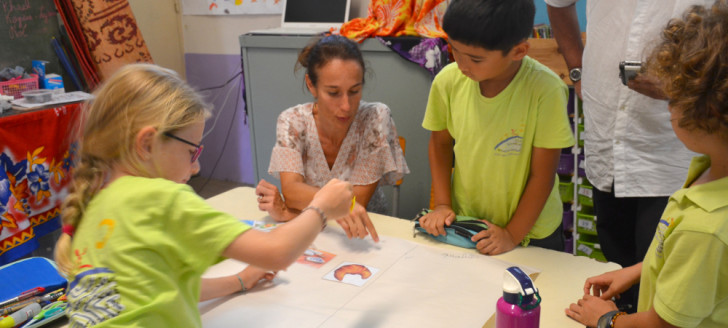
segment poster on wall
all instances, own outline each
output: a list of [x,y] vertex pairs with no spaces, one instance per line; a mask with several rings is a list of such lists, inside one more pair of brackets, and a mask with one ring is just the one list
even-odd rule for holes
[[181,0],[182,5],[183,15],[243,15],[266,14],[281,14],[284,0]]

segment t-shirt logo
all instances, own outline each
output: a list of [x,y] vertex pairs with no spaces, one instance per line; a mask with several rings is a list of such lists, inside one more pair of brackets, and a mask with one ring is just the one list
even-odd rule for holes
[[678,220],[669,216],[668,218],[664,218],[659,221],[656,231],[655,236],[657,240],[657,246],[655,251],[658,258],[663,258],[664,254],[663,255],[664,247],[664,242],[665,238],[669,235],[670,231],[675,227]]
[[500,142],[494,147],[497,156],[512,156],[520,154],[522,147],[523,142],[523,138],[521,134],[523,133],[523,126],[519,130],[511,129],[510,133],[506,133],[502,138]]

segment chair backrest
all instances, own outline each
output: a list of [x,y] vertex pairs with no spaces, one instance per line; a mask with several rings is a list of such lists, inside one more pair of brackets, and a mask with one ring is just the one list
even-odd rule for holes
[[[399,135],[398,140],[402,150],[403,155],[405,155],[406,141],[404,137],[400,136]],[[397,186],[401,185],[403,181],[403,179],[399,179],[395,184]]]

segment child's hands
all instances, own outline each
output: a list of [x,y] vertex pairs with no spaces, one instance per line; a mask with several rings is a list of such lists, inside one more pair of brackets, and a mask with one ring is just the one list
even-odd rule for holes
[[507,230],[489,222],[486,220],[481,220],[488,225],[488,229],[479,232],[470,239],[477,243],[476,247],[479,252],[486,255],[496,255],[510,251],[517,246],[517,244]]
[[258,285],[260,282],[264,281],[268,282],[273,280],[277,273],[277,272],[268,271],[255,266],[250,265],[237,274],[242,280],[247,290],[251,289]]
[[576,304],[572,303],[565,311],[566,315],[575,320],[589,327],[596,327],[600,317],[606,313],[618,309],[614,302],[601,299],[598,297],[586,294],[583,298],[578,300]]
[[633,284],[634,278],[632,275],[633,267],[629,267],[620,270],[612,271],[596,276],[588,278],[585,283],[584,288],[584,294],[598,297],[604,300],[608,300],[614,297],[619,297],[620,294],[630,288]]
[[358,203],[356,203],[352,212],[345,216],[337,220],[337,223],[344,229],[349,239],[355,237],[364,239],[368,234],[371,234],[372,238],[375,242],[379,241],[378,235],[368,215],[365,207]]
[[429,234],[436,236],[442,235],[446,235],[444,227],[445,225],[450,226],[455,220],[456,216],[452,208],[448,205],[437,205],[432,211],[421,217],[419,221],[421,227],[425,229]]
[[317,192],[310,204],[311,206],[315,206],[323,210],[326,215],[329,219],[338,219],[349,214],[352,202],[354,196],[353,192],[353,188],[351,184],[337,179],[332,179]]
[[287,208],[276,186],[262,179],[261,179],[255,190],[257,196],[258,206],[261,211],[266,211],[275,221],[282,222],[290,220],[290,217],[286,217]]

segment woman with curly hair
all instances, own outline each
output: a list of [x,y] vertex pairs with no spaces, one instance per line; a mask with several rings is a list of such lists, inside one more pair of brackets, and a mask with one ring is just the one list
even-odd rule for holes
[[[608,327],[728,327],[728,216],[728,105],[728,0],[719,0],[710,8],[699,6],[691,7],[682,17],[669,22],[648,62],[648,71],[662,83],[662,89],[669,99],[670,120],[676,135],[688,149],[704,155],[693,158],[684,186],[670,197],[644,261],[635,265],[587,279],[584,288],[585,296],[566,310],[568,316],[589,326]],[[641,283],[637,313],[629,315],[618,311],[614,303],[609,300],[637,283]]]

